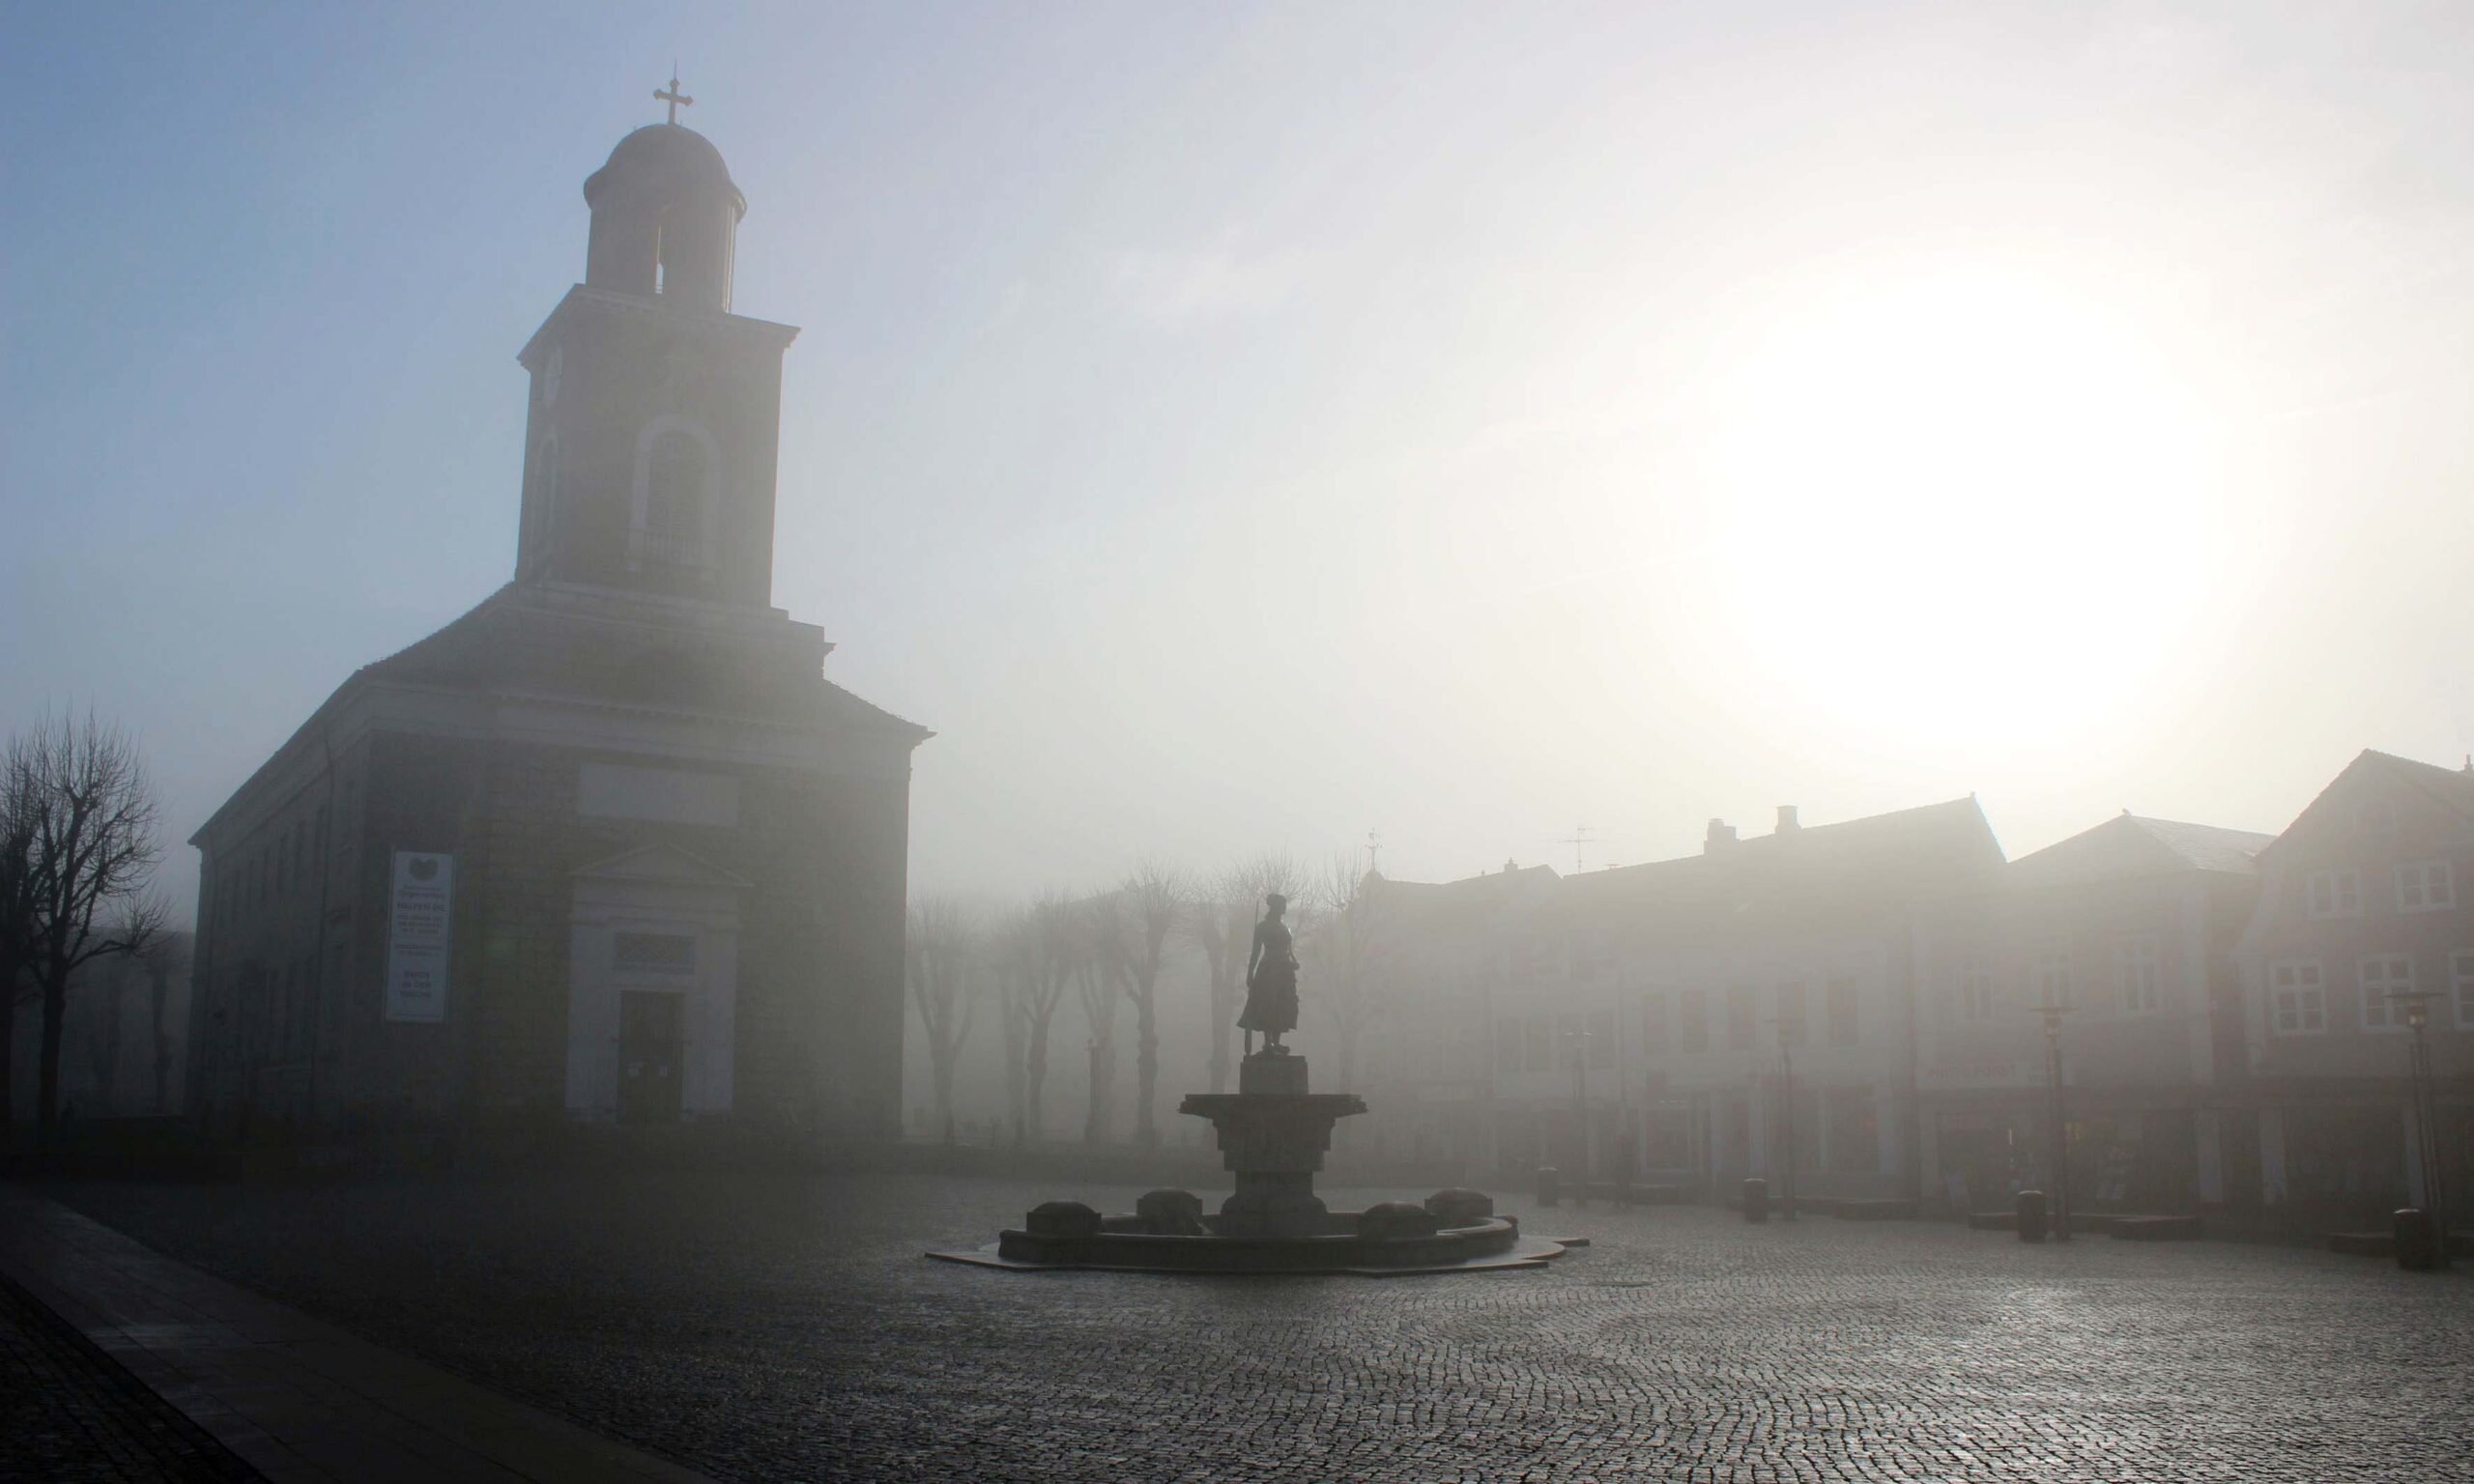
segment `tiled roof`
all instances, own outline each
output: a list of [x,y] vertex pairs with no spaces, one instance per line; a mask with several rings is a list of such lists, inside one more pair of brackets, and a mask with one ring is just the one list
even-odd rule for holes
[[2352,788],[2367,775],[2389,779],[2397,788],[2424,797],[2438,809],[2465,820],[2474,820],[2474,772],[2439,766],[2367,749],[2355,756],[2303,810],[2278,840],[2278,845],[2296,835],[2323,806]]
[[2016,885],[2055,885],[2191,871],[2257,875],[2257,857],[2275,838],[2267,834],[2132,815],[2125,813],[2011,863],[2006,875]]
[[1556,914],[1578,920],[1608,919],[1638,925],[1660,919],[1683,925],[1717,925],[1768,910],[1830,910],[1989,885],[2003,857],[1976,801],[1971,797],[1861,818],[1732,842],[1703,854],[1558,877],[1543,868],[1414,889],[1427,893],[1463,891],[1454,906],[1477,908],[1484,884],[1535,874],[1555,884],[1542,904]]
[[2464,768],[2447,768],[2367,749],[2356,761],[2383,767],[2462,817],[2474,818],[2474,772]]

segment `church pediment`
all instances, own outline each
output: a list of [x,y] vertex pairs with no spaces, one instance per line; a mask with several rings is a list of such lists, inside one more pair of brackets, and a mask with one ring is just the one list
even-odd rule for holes
[[578,879],[645,882],[748,889],[753,883],[684,849],[669,844],[648,844],[581,868],[574,873]]

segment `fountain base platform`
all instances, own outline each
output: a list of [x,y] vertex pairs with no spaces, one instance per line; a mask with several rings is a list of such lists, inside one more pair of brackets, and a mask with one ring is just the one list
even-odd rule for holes
[[1266,1050],[1244,1060],[1238,1094],[1191,1094],[1180,1111],[1210,1121],[1236,1188],[1216,1214],[1206,1216],[1193,1192],[1164,1189],[1144,1195],[1136,1213],[1105,1216],[1079,1202],[1050,1202],[1028,1213],[1021,1229],[1003,1231],[995,1243],[969,1250],[930,1251],[931,1259],[1016,1270],[1088,1270],[1171,1273],[1354,1274],[1383,1276],[1540,1267],[1566,1251],[1568,1243],[1523,1237],[1515,1218],[1495,1214],[1491,1198],[1472,1190],[1439,1190],[1423,1203],[1383,1202],[1363,1212],[1331,1212],[1311,1187],[1338,1118],[1367,1111],[1354,1094],[1315,1094],[1309,1091],[1306,1060],[1283,1050]]
[[1513,1217],[1487,1217],[1476,1226],[1440,1230],[1423,1237],[1368,1238],[1353,1229],[1362,1213],[1331,1213],[1333,1224],[1350,1228],[1310,1236],[1163,1235],[1146,1232],[1106,1230],[1083,1237],[1042,1238],[1023,1231],[1006,1230],[997,1241],[973,1250],[927,1252],[935,1260],[1013,1270],[1096,1270],[1146,1273],[1290,1274],[1405,1276],[1474,1270],[1538,1269],[1568,1250],[1563,1242],[1522,1236]]

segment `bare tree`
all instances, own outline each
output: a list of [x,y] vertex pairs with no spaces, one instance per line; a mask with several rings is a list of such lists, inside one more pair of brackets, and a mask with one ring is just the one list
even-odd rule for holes
[[1009,1093],[1013,1102],[1015,1143],[1019,1146],[1044,1138],[1044,1110],[1042,1105],[1051,1021],[1069,983],[1072,952],[1071,905],[1051,894],[1013,916],[1003,931],[999,985],[1007,1042]]
[[1072,974],[1089,1036],[1086,1045],[1088,1091],[1083,1137],[1086,1143],[1105,1142],[1112,1126],[1114,1110],[1114,1005],[1128,985],[1126,928],[1122,906],[1113,893],[1077,903],[1073,918]]
[[18,1009],[33,999],[36,992],[31,973],[32,924],[35,907],[35,837],[41,813],[35,796],[36,771],[20,764],[25,744],[14,737],[5,754],[0,754],[0,1154],[8,1150],[14,1120],[14,1037]]
[[953,1105],[955,1069],[981,1008],[979,935],[970,911],[951,898],[929,897],[912,903],[908,916],[906,973],[912,1004],[919,1016],[927,1042],[935,1105],[944,1142],[957,1143]]
[[1312,915],[1303,932],[1315,972],[1315,1001],[1333,1016],[1338,1031],[1340,1087],[1352,1087],[1363,1032],[1382,1008],[1368,961],[1374,925],[1371,896],[1353,853],[1335,856],[1314,873],[1307,894]]
[[1186,910],[1186,889],[1177,872],[1148,860],[1137,863],[1117,890],[1126,967],[1126,991],[1136,1006],[1138,1089],[1135,1129],[1136,1142],[1146,1148],[1157,1147],[1159,1136],[1155,1108],[1159,1070],[1157,989],[1167,939]]
[[1007,1107],[1006,1124],[1012,1143],[1019,1149],[1026,1140],[1025,1063],[1029,1034],[1032,971],[1037,927],[1031,910],[1024,908],[1009,912],[992,933],[991,957],[1003,1048]]
[[11,741],[0,766],[10,777],[1,792],[33,813],[21,865],[27,909],[12,928],[22,972],[30,977],[43,1008],[37,1116],[39,1145],[48,1152],[57,1141],[61,1040],[71,982],[81,966],[106,956],[142,952],[160,929],[165,914],[159,903],[142,896],[159,855],[158,808],[132,738],[90,716],[82,722],[45,720]]
[[1239,1012],[1239,987],[1250,928],[1249,886],[1242,868],[1229,868],[1216,874],[1196,896],[1187,917],[1187,930],[1205,955],[1212,1042],[1209,1063],[1210,1091],[1216,1095],[1227,1092],[1232,1057],[1233,1022]]
[[153,1109],[158,1115],[168,1112],[168,1079],[173,1058],[173,1042],[166,1025],[170,987],[175,974],[187,971],[189,953],[181,950],[179,935],[165,933],[163,941],[151,948],[141,956],[149,978],[151,1046],[153,1057]]

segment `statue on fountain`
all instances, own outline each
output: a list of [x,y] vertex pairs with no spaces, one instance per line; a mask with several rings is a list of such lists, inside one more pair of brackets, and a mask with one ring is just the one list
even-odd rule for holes
[[1254,927],[1246,981],[1248,995],[1237,1024],[1247,1033],[1247,1058],[1253,1057],[1252,1036],[1256,1031],[1265,1033],[1264,1055],[1289,1055],[1280,1038],[1296,1026],[1298,1019],[1298,965],[1291,933],[1283,919],[1286,898],[1276,892],[1265,897],[1265,917]]

